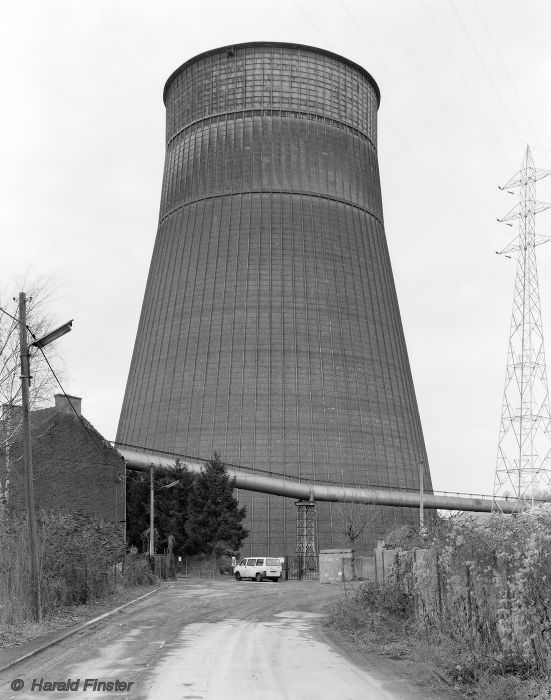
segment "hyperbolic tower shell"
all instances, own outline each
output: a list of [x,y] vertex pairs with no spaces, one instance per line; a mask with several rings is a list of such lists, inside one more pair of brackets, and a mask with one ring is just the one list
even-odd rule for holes
[[[158,229],[116,442],[206,458],[219,451],[224,461],[302,479],[364,485],[419,488],[419,461],[425,464],[424,488],[431,490],[430,475],[384,230],[376,145],[379,90],[373,78],[360,66],[325,50],[294,44],[255,42],[211,50],[187,61],[170,76],[163,91],[167,114],[165,164]],[[248,509],[248,551],[274,554],[294,551],[296,527],[294,503],[283,498],[240,491],[239,498]],[[338,546],[335,505],[317,504],[317,546]],[[371,536],[380,536],[394,524],[417,521],[415,510],[387,507]]]

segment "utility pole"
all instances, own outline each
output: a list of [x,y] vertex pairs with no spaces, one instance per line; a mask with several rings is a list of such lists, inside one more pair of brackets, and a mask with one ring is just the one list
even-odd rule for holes
[[[154,526],[154,510],[155,506],[154,495],[155,490],[154,485],[154,468],[153,464],[150,464],[150,516],[149,539],[149,557],[152,570],[155,571],[155,562],[154,557],[155,557]],[[177,479],[156,489],[158,491],[171,488],[178,485],[181,479]],[[173,541],[169,546],[169,547],[173,547]],[[169,543],[172,536],[171,534],[169,537]]]
[[19,320],[20,342],[22,401],[23,425],[23,438],[24,458],[26,477],[26,499],[30,545],[31,563],[32,608],[34,619],[40,623],[42,617],[40,587],[39,562],[33,478],[32,447],[30,416],[30,403],[29,390],[31,378],[27,334],[26,311],[26,295],[22,291],[19,295]]
[[150,564],[153,570],[154,568],[154,556],[155,552],[154,541],[154,469],[153,465],[150,465],[150,515],[149,538],[149,552]]
[[419,466],[419,494],[420,500],[419,523],[419,530],[421,535],[425,534],[424,533],[424,461],[420,459]]

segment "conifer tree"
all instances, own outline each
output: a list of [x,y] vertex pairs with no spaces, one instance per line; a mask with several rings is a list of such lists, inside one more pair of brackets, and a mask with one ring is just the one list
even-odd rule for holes
[[[162,550],[168,548],[168,536],[174,537],[173,546],[175,554],[183,554],[188,548],[188,537],[185,528],[189,495],[194,478],[193,474],[188,471],[185,466],[177,464],[175,468],[165,473],[159,473],[155,475],[155,502],[154,511],[155,529],[159,534],[159,544]],[[144,532],[149,529],[149,475],[145,473],[132,471],[127,474],[126,502],[127,506],[126,522],[127,544],[142,548]],[[178,484],[174,485],[174,480],[178,480]]]
[[202,472],[195,479],[189,498],[187,521],[185,527],[189,537],[190,547],[197,552],[211,553],[213,560],[213,571],[216,565],[216,550],[223,547],[238,551],[249,532],[241,525],[246,514],[245,507],[238,508],[238,503],[233,494],[235,480],[230,478],[224,465],[220,460],[219,454],[215,453],[214,458],[208,462]]

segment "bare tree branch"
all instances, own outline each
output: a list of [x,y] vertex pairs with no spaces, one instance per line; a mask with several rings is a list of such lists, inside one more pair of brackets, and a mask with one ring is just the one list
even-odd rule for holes
[[[22,414],[15,409],[20,403],[21,392],[20,369],[19,324],[16,319],[17,311],[9,294],[2,294],[0,298],[0,307],[4,308],[12,317],[0,311],[0,508],[9,500],[10,471],[13,466],[10,448],[21,428]],[[31,359],[31,367],[32,377],[30,391],[30,402],[31,410],[50,404],[57,387],[57,383],[41,353],[35,353]],[[28,289],[27,326],[35,337],[43,337],[52,327],[55,321],[46,311],[46,301],[51,293],[38,282],[33,285],[22,285]],[[54,366],[57,375],[61,374],[60,358],[53,346],[48,355],[49,362]]]
[[381,507],[374,504],[365,504],[345,501],[337,503],[333,507],[333,512],[334,528],[342,543],[354,550],[356,544],[363,540],[362,536],[366,530],[371,530],[376,521],[379,519],[381,512]]

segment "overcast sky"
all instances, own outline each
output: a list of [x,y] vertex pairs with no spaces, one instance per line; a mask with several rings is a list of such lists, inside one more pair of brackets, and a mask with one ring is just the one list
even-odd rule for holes
[[[177,66],[202,51],[233,43],[261,40],[295,42],[326,48],[359,63],[373,75],[381,90],[378,148],[386,231],[434,485],[439,490],[492,493],[516,261],[494,254],[514,236],[514,230],[495,221],[515,204],[514,198],[496,189],[518,170],[528,143],[539,168],[551,168],[551,3],[547,0],[319,0],[237,2],[165,0],[20,0],[3,4],[0,26],[0,160],[1,288],[7,291],[3,304],[20,290],[21,280],[48,279],[53,291],[50,309],[60,323],[74,317],[73,332],[57,343],[65,362],[64,389],[83,398],[83,412],[108,440],[115,436],[157,225],[164,155],[163,84]],[[544,329],[551,348],[551,245],[537,248]],[[539,233],[551,232],[551,216],[542,213],[536,221]],[[551,180],[539,182],[538,198],[551,201]]]

